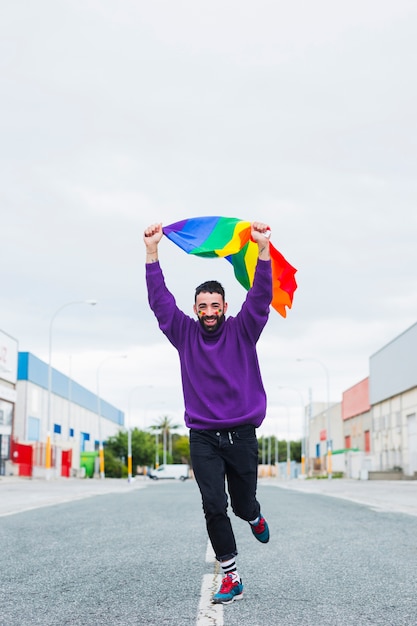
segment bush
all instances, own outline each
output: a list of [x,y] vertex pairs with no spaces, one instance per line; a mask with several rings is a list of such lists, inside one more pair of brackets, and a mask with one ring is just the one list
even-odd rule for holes
[[127,478],[128,473],[127,468],[121,460],[117,458],[108,450],[104,448],[104,458],[105,472],[105,476],[109,478]]

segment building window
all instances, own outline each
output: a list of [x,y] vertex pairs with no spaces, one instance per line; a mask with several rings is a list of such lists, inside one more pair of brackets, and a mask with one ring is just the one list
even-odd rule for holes
[[71,428],[69,430],[69,437],[72,438],[74,437],[74,430],[75,429]]
[[85,452],[86,450],[86,442],[90,440],[90,433],[80,432],[80,450],[81,452]]
[[0,400],[0,425],[11,426],[12,422],[13,406],[14,405],[10,403],[2,400]]
[[40,419],[38,418],[29,416],[28,419],[28,441],[39,441],[40,439]]
[[61,434],[61,425],[59,424],[54,424],[53,432],[56,434]]

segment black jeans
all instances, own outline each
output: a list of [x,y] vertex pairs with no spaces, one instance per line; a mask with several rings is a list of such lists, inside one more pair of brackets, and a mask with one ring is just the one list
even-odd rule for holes
[[226,478],[232,508],[235,515],[246,521],[255,520],[260,513],[260,505],[256,498],[258,467],[258,443],[254,425],[245,425],[229,430],[190,430],[190,453],[194,475],[201,493],[208,534],[217,559],[223,561],[237,555],[236,543],[230,519],[227,513],[228,503],[225,482]]

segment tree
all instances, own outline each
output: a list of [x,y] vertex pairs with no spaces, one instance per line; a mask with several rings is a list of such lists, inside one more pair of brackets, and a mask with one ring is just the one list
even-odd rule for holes
[[[132,459],[133,473],[136,473],[136,467],[141,466],[149,466],[153,464],[155,449],[154,439],[151,434],[139,430],[136,428],[132,430]],[[114,471],[120,472],[114,469],[114,464],[110,457],[120,462],[127,467],[128,445],[128,435],[126,430],[121,430],[114,436],[109,438],[105,444],[105,452],[110,462],[105,461],[106,473],[107,476],[113,476]]]
[[127,468],[122,459],[116,457],[110,449],[104,448],[105,471],[105,475],[110,478],[123,478],[127,477]]
[[185,435],[173,435],[172,457],[173,463],[184,463],[191,464],[190,459],[190,454],[189,437]]

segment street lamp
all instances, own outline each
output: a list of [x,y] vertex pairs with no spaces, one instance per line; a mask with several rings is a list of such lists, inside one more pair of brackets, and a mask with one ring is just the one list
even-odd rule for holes
[[290,413],[288,405],[284,405],[286,409],[287,413],[287,479],[289,480],[291,477],[291,457],[290,436]]
[[282,390],[286,389],[294,391],[299,395],[301,401],[301,405],[303,408],[304,415],[303,416],[303,426],[304,436],[302,440],[302,445],[301,466],[301,475],[304,476],[305,474],[305,469],[306,447],[307,431],[306,427],[305,418],[305,406],[303,396],[301,392],[298,388],[294,387],[286,386],[278,386],[277,388]]
[[[155,432],[155,469],[158,469],[159,465],[159,434],[162,434],[162,431],[157,424],[147,427],[151,430]],[[166,404],[166,402],[162,400],[162,401],[158,400],[146,405],[144,412],[144,425],[146,420],[146,411],[152,406],[161,406]]]
[[75,301],[67,302],[57,309],[50,320],[49,331],[49,347],[48,370],[48,391],[47,414],[47,429],[46,452],[45,465],[47,478],[49,478],[49,474],[51,466],[51,406],[52,384],[52,335],[53,323],[56,317],[60,312],[63,309],[69,306],[77,304],[88,304],[93,306],[97,304],[97,300],[86,300],[82,301]]
[[318,363],[323,369],[325,373],[326,379],[327,411],[326,409],[327,417],[327,431],[326,435],[327,443],[327,471],[328,479],[332,480],[332,453],[331,430],[330,407],[330,380],[328,368],[326,366],[323,362],[315,358],[298,358],[297,361],[312,361]]
[[113,358],[127,358],[127,355],[109,355],[102,360],[97,369],[97,407],[98,419],[99,441],[99,464],[100,478],[105,478],[104,463],[104,453],[102,433],[101,422],[101,403],[99,386],[100,372],[101,368],[105,362]]
[[142,385],[134,387],[130,390],[128,400],[128,451],[127,461],[128,469],[128,482],[132,482],[132,443],[131,420],[131,398],[134,392],[140,389],[151,388],[154,386],[152,385]]
[[[283,408],[285,411],[287,422],[286,448],[286,469],[287,479],[291,479],[291,457],[290,434],[290,413],[289,406],[283,402],[279,402],[279,406]],[[277,432],[276,445],[276,462],[278,465],[278,450],[279,452],[278,443],[278,434]],[[277,478],[278,476],[278,466],[277,468]]]

